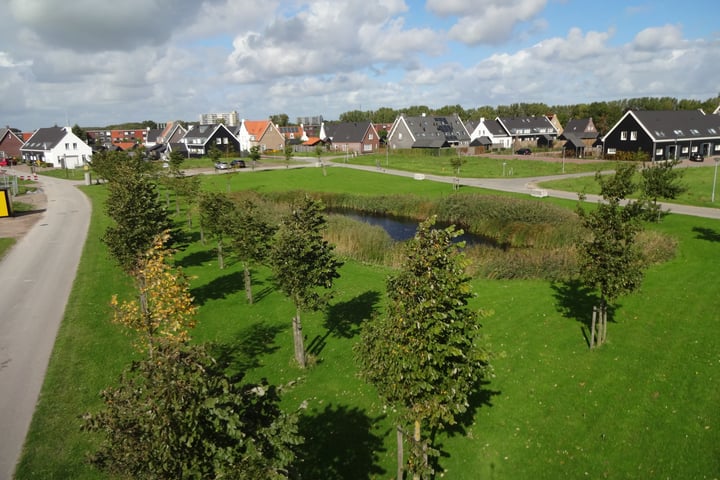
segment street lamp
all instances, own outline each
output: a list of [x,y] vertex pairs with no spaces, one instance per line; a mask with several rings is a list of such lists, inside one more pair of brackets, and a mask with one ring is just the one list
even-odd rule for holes
[[716,157],[713,159],[715,160],[715,164],[714,175],[712,193],[711,198],[711,202],[713,202],[714,204],[716,183],[717,179],[718,163],[720,163],[720,158]]

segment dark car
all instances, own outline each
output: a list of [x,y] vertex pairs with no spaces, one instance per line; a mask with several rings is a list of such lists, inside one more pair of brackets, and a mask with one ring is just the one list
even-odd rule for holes
[[235,159],[230,162],[230,166],[233,168],[245,168],[246,166],[245,161],[243,160]]
[[519,155],[530,155],[532,152],[530,148],[521,148],[517,150],[516,151],[515,153]]
[[704,157],[702,153],[698,152],[695,152],[690,154],[689,159],[691,161],[698,162],[702,162],[704,161]]

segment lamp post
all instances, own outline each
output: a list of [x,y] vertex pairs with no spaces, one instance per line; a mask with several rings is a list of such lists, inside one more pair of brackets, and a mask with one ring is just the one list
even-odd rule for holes
[[713,202],[714,204],[716,183],[717,179],[718,163],[720,163],[720,158],[716,157],[715,159],[714,157],[715,164],[714,175],[712,193],[711,198],[711,202]]

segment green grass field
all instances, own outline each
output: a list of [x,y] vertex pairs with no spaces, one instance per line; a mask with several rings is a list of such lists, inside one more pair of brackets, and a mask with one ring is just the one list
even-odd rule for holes
[[[579,478],[650,479],[715,479],[720,477],[720,328],[720,297],[713,292],[720,283],[720,270],[714,267],[720,251],[720,221],[672,215],[653,227],[679,239],[678,255],[672,261],[650,268],[640,291],[620,299],[609,326],[608,343],[596,351],[590,351],[585,337],[592,299],[577,285],[532,281],[475,280],[475,307],[493,312],[483,322],[484,337],[492,354],[492,375],[480,391],[465,428],[439,435],[445,479],[575,479]],[[191,287],[200,311],[194,341],[212,341],[237,369],[247,369],[249,378],[267,377],[272,384],[297,383],[284,397],[285,408],[294,410],[307,401],[300,427],[307,440],[301,450],[303,479],[392,479],[395,469],[395,435],[391,416],[370,387],[358,379],[352,350],[361,322],[384,307],[387,270],[347,261],[336,284],[336,296],[327,312],[304,315],[305,344],[317,363],[305,372],[293,367],[290,322],[294,307],[274,288],[267,268],[254,270],[255,305],[245,303],[240,265],[233,263],[220,271],[211,245],[201,245],[196,233],[175,259],[194,278]],[[83,462],[95,439],[79,431],[81,414],[99,407],[99,390],[115,382],[120,371],[133,357],[130,338],[110,321],[109,301],[112,294],[130,295],[130,284],[111,263],[99,238],[107,224],[102,205],[106,190],[101,186],[83,187],[94,203],[93,220],[82,260],[17,475],[17,479],[106,478]],[[329,169],[326,177],[319,168],[207,176],[205,188],[223,191],[250,189],[266,192],[293,189],[363,193],[403,193],[432,196],[452,194],[448,186],[346,169]]]

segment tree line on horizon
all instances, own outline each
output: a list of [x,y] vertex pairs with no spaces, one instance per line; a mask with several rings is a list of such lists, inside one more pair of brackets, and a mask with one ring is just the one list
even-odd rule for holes
[[[680,99],[673,97],[641,97],[617,100],[563,105],[550,105],[540,102],[521,102],[495,106],[486,105],[467,109],[458,104],[434,108],[424,105],[415,105],[398,109],[383,107],[373,110],[351,110],[341,113],[337,119],[341,122],[370,121],[374,123],[392,123],[401,114],[408,116],[419,116],[423,114],[445,116],[456,114],[465,122],[484,118],[556,115],[561,124],[575,118],[592,118],[599,133],[604,134],[629,110],[690,110],[701,109],[707,113],[712,113],[720,104],[720,94],[702,101],[693,99]],[[157,128],[157,123],[151,120],[145,120],[141,122],[130,122],[102,127],[106,129],[120,129]],[[289,126],[294,124],[286,113],[276,113],[267,117],[277,126]],[[195,122],[181,120],[180,123],[187,125]]]

